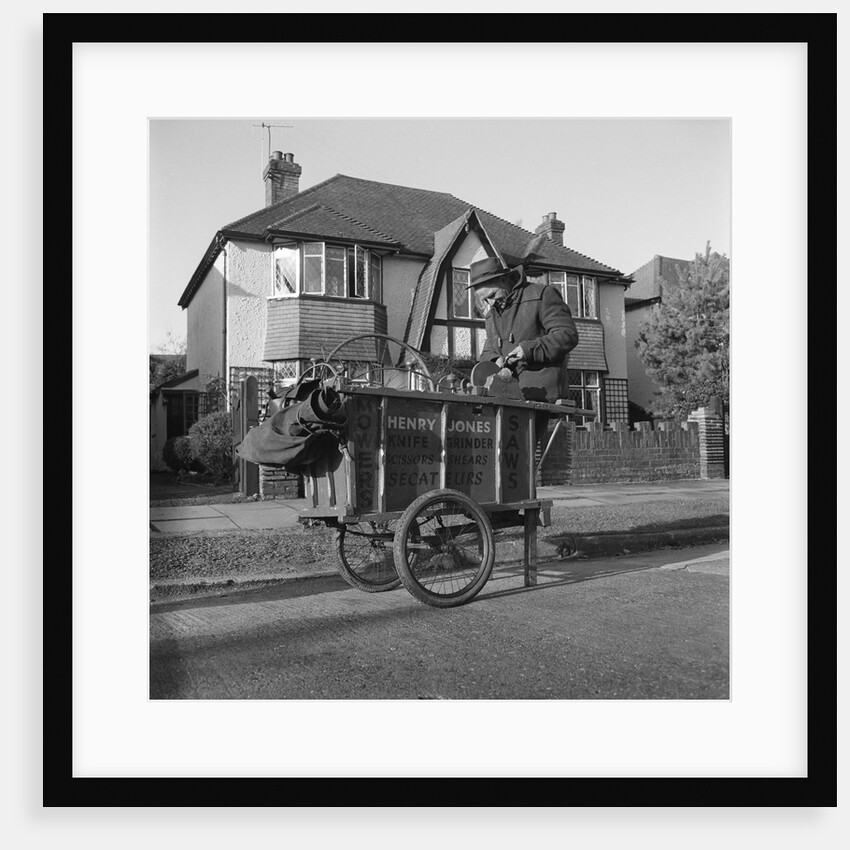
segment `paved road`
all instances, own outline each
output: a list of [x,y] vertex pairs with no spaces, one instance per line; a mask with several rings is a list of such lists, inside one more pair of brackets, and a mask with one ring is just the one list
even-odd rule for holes
[[233,699],[728,699],[728,636],[729,568],[727,544],[606,559],[556,562],[540,568],[538,587],[523,589],[521,569],[498,569],[473,603],[448,610],[419,605],[404,589],[371,595],[348,587],[341,579],[327,578],[211,599],[155,606],[151,614],[151,698]]

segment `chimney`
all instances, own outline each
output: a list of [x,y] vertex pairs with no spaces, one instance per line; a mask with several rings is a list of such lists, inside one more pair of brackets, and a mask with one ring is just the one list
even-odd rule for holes
[[556,244],[563,246],[563,235],[565,228],[565,224],[557,219],[557,213],[551,212],[543,217],[543,221],[535,230],[535,234],[542,234]]
[[299,179],[303,168],[294,161],[294,155],[290,153],[282,153],[278,151],[273,151],[263,174],[265,185],[265,204],[269,206],[293,196],[299,192]]

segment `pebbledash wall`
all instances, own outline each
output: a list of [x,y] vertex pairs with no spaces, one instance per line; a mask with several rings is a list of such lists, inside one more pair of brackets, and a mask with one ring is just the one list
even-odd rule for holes
[[693,412],[686,423],[658,422],[654,431],[650,422],[638,422],[632,432],[627,423],[615,422],[611,430],[604,430],[600,423],[592,423],[588,430],[579,429],[573,424],[561,427],[547,455],[539,476],[539,484],[633,483],[666,480],[722,478],[725,474],[723,451],[723,421],[713,408],[702,407]]

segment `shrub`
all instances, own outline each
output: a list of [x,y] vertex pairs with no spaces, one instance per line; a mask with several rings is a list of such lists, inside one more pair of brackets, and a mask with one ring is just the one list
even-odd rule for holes
[[217,481],[231,480],[234,465],[232,447],[233,441],[231,417],[230,412],[216,412],[204,417],[193,424],[189,430],[188,438],[193,458],[201,464]]
[[455,374],[463,378],[469,378],[476,361],[472,359],[450,358],[448,356],[422,352],[421,356],[427,367],[434,381],[439,382],[442,378],[451,374]]
[[165,443],[163,447],[162,456],[163,460],[173,472],[182,472],[190,470],[193,466],[193,457],[188,437],[184,436],[170,437]]

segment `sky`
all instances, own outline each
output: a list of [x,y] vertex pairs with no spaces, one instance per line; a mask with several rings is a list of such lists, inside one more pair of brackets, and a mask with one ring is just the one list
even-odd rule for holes
[[564,245],[628,274],[659,254],[689,260],[710,241],[712,249],[730,255],[731,167],[731,123],[723,119],[327,119],[263,116],[254,119],[149,119],[149,351],[167,350],[170,338],[186,338],[186,312],[176,304],[210,242],[219,228],[264,206],[263,169],[271,151],[291,152],[302,167],[301,191],[338,174],[448,193],[531,231],[552,211],[565,223]]

